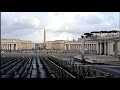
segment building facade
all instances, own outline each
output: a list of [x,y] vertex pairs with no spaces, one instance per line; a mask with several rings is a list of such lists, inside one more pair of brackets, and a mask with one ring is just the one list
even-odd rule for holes
[[67,41],[63,40],[56,40],[54,41],[47,41],[46,44],[46,49],[51,50],[65,50],[65,42]]
[[34,43],[30,41],[23,40],[15,39],[1,39],[1,50],[23,50],[27,49],[25,50],[30,49],[34,49]]
[[43,49],[43,44],[41,43],[35,43],[35,49]]
[[[65,50],[82,50],[82,39],[80,38],[79,37],[78,41],[70,41],[65,43]],[[88,39],[86,40],[85,41],[85,45],[84,43],[85,50],[89,50],[94,51],[95,50],[96,52],[97,46],[97,41],[91,40],[92,39]]]
[[[84,49],[88,51],[97,51],[95,52],[99,55],[111,55],[116,56],[120,55],[120,34],[115,34],[117,35],[112,36],[114,35],[109,36],[111,35],[107,36],[101,36],[103,37],[98,36],[100,37],[92,36],[88,38],[84,38],[85,42],[84,45]],[[82,43],[83,39],[81,38],[79,38],[78,41],[70,41],[65,44],[65,50],[82,50],[83,46],[82,48]]]
[[[120,32],[118,33],[119,32],[110,31],[106,32],[108,31],[105,32],[102,31],[98,32],[93,32],[92,31],[93,35],[89,37],[84,37],[84,42],[85,40],[84,47],[85,51],[92,52],[90,51],[94,51],[97,53],[95,54],[102,55],[111,55],[116,56],[120,55]],[[82,50],[83,46],[82,47],[83,43],[83,38],[78,38],[78,39],[76,42],[75,40],[71,41],[60,40],[52,41],[47,41],[46,45],[46,49],[59,50]]]

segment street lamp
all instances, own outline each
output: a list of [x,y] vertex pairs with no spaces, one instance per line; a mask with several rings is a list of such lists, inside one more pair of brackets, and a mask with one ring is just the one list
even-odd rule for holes
[[80,36],[82,37],[82,57],[81,57],[84,62],[85,49],[85,37],[84,36]]

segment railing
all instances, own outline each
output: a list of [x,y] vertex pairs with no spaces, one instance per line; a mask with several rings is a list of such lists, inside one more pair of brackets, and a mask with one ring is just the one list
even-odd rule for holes
[[70,62],[61,60],[55,57],[51,56],[47,56],[48,58],[49,59],[54,62],[58,64],[58,65],[63,67],[63,68],[67,70],[71,73],[73,74],[71,75],[73,75],[77,78],[83,77],[84,78],[89,78],[87,77],[92,78],[98,78],[99,77],[110,78],[115,77],[113,75],[108,73],[97,70],[89,67],[83,66],[85,65],[80,65]]
[[44,57],[43,63],[44,61],[46,64],[50,69],[54,75],[58,78],[76,78],[74,76],[65,70],[61,67],[56,64],[48,59],[49,58]]

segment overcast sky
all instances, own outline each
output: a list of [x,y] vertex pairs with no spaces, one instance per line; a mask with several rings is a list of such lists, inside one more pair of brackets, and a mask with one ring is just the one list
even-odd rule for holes
[[4,38],[9,38],[13,39],[13,38],[17,39],[26,40],[30,40],[34,42],[37,42],[42,43],[43,41],[43,30],[45,26],[46,32],[46,37],[47,41],[58,40],[70,40],[74,39],[76,40],[81,37],[81,35],[87,32],[96,31],[100,31],[105,30],[107,31],[120,28],[119,27],[119,12],[2,12],[1,15],[1,37]]

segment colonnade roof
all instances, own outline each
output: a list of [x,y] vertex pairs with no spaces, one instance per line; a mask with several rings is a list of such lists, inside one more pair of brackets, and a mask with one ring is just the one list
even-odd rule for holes
[[23,42],[32,43],[34,42],[26,40],[14,39],[1,39],[1,42],[9,42],[7,43],[12,42],[20,42],[20,43],[22,42],[25,43]]

